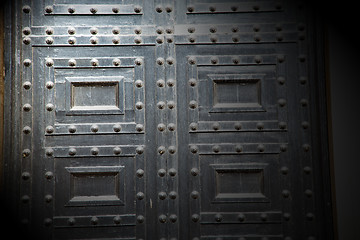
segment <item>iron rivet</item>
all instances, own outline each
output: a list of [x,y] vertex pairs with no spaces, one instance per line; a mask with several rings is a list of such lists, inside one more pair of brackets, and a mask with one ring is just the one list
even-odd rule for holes
[[230,9],[234,12],[236,12],[238,8],[237,6],[231,6]]
[[166,59],[167,64],[169,65],[173,65],[174,63],[174,58],[170,57]]
[[261,36],[259,34],[255,34],[254,37],[254,41],[259,42],[261,41]]
[[167,80],[167,84],[169,87],[173,87],[175,84],[175,80],[173,79],[169,79]]
[[171,28],[166,28],[166,30],[165,30],[167,34],[172,34],[174,30]]
[[137,177],[141,178],[142,177],[143,177],[145,172],[144,171],[143,169],[138,169],[136,172]]
[[156,83],[158,87],[164,87],[165,83],[165,81],[161,79],[156,82]]
[[280,99],[279,98],[278,103],[280,107],[284,107],[286,104],[286,100],[284,99]]
[[143,82],[140,80],[136,80],[135,82],[135,86],[139,88],[141,88],[143,86]]
[[302,125],[303,129],[308,129],[309,127],[309,122],[305,121],[303,121],[301,125]]
[[76,31],[74,27],[69,27],[68,30],[68,34],[72,35],[75,34]]
[[215,217],[214,216],[216,222],[221,222],[223,220],[223,216],[220,214],[216,214]]
[[28,27],[23,28],[23,31],[22,31],[24,35],[30,35],[31,33],[31,29]]
[[54,40],[52,37],[47,37],[45,40],[46,43],[50,45],[53,44]]
[[142,10],[143,9],[139,6],[135,6],[134,9],[135,14],[136,13],[140,13]]
[[195,191],[192,191],[190,195],[192,197],[190,198],[197,199],[199,196],[199,192]]
[[234,64],[239,64],[240,61],[239,58],[233,58],[232,61]]
[[68,131],[71,133],[75,133],[77,129],[76,128],[74,125],[72,125],[68,127]]
[[218,153],[220,150],[220,146],[219,145],[215,145],[216,146],[213,146],[212,150],[214,151],[212,152]]
[[145,220],[144,216],[140,215],[138,215],[137,218],[137,222],[139,223],[143,223]]
[[49,180],[53,178],[53,173],[49,171],[45,173],[45,178]]
[[304,31],[305,29],[305,24],[303,23],[299,23],[298,26],[298,30],[300,31]]
[[[174,168],[170,168],[168,171],[168,172],[171,177],[175,177],[177,173],[177,170]],[[171,147],[172,147],[176,148],[174,146],[170,146],[169,148],[169,152]]]
[[283,28],[281,24],[276,24],[275,27],[276,31],[282,31]]
[[48,156],[52,156],[54,154],[54,150],[51,148],[46,148],[45,150],[45,154]]
[[254,11],[259,11],[260,10],[260,6],[258,5],[254,5],[253,8]]
[[167,217],[166,216],[162,214],[162,215],[159,216],[159,222],[162,223],[166,223],[167,219]]
[[310,174],[312,170],[311,167],[307,166],[305,167],[303,168],[305,169],[303,169],[306,174]]
[[115,124],[113,127],[114,132],[120,132],[121,130],[121,125],[119,124]]
[[220,60],[216,57],[211,57],[210,63],[211,62],[213,64],[217,64],[219,61]]
[[305,40],[306,36],[305,33],[302,32],[298,34],[298,39],[301,40]]
[[23,62],[23,63],[25,67],[29,67],[31,65],[32,61],[29,59],[25,59]]
[[283,175],[287,175],[289,171],[289,169],[285,166],[283,166],[280,170]]
[[209,9],[210,12],[215,12],[216,10],[217,9],[213,6],[210,6]]
[[279,11],[282,9],[282,6],[280,2],[277,2],[275,5],[275,9]]
[[112,10],[113,13],[118,13],[119,12],[119,8],[115,7],[113,7]]
[[158,153],[162,155],[163,154],[166,152],[166,148],[164,146],[160,146],[158,149]]
[[300,84],[305,85],[307,81],[307,78],[305,77],[300,77]]
[[136,131],[141,132],[144,130],[144,126],[141,124],[137,124],[135,128],[136,128]]
[[93,14],[96,14],[98,10],[95,8],[90,8],[90,12]]
[[284,85],[285,83],[285,78],[283,77],[278,77],[278,79],[277,80],[280,85]]
[[30,6],[26,5],[25,6],[24,5],[22,9],[24,13],[29,13],[31,9]]
[[302,99],[301,98],[300,103],[303,107],[306,107],[308,105],[308,101],[306,99]]
[[233,27],[232,26],[231,31],[234,33],[238,32],[239,28],[238,30],[238,27]]
[[120,147],[114,147],[113,152],[116,156],[117,155],[121,154],[122,151]]
[[190,57],[188,60],[189,64],[193,65],[196,64],[196,59],[194,57]]
[[165,105],[166,105],[165,102],[161,101],[157,103],[157,107],[160,109],[164,109]]
[[159,65],[163,65],[165,61],[163,58],[158,58],[156,61],[157,64]]
[[280,144],[280,151],[282,152],[286,152],[287,149],[287,145],[285,144]]
[[27,112],[29,112],[31,109],[32,108],[30,104],[24,104],[23,106],[23,110]]
[[141,44],[142,42],[142,38],[140,37],[136,37],[135,36],[134,41],[136,44]]
[[174,40],[175,39],[171,36],[167,36],[166,39],[166,40],[168,43],[172,43]]
[[137,58],[137,60],[136,58],[134,62],[136,66],[137,65],[139,65],[137,66],[142,65],[143,61],[141,58]]
[[113,218],[113,222],[118,225],[119,224],[121,223],[122,219],[120,216],[116,216]]
[[[189,37],[188,40],[190,43],[194,43],[196,41],[195,37]],[[189,62],[191,63],[189,64],[195,64],[193,63]],[[193,62],[193,61],[192,60],[192,62]]]
[[169,194],[169,198],[174,200],[175,199],[177,198],[177,193],[175,191],[171,191]]
[[290,191],[288,190],[284,190],[282,191],[282,195],[284,198],[288,198],[290,195]]
[[259,122],[258,124],[257,122],[257,129],[259,130],[263,130],[264,128],[264,123],[263,122]]
[[30,173],[28,172],[23,172],[22,175],[22,179],[24,180],[28,180],[30,177]]
[[23,83],[23,85],[24,89],[29,90],[30,89],[32,84],[30,83],[32,82],[27,81]]
[[97,147],[93,147],[93,149],[92,147],[90,151],[92,155],[98,155],[99,151],[99,149]]
[[97,225],[99,221],[97,217],[96,218],[95,216],[91,218],[90,221],[92,225]]
[[77,152],[75,148],[70,148],[68,153],[70,153],[68,154],[72,156],[76,155],[76,151]]
[[243,147],[240,145],[236,145],[235,147],[235,151],[239,153],[243,151]]
[[262,221],[267,221],[268,217],[266,213],[262,213],[261,212],[260,217]]
[[168,195],[164,192],[160,192],[159,191],[158,196],[160,200],[165,200],[167,196]]
[[165,129],[165,124],[161,123],[160,124],[159,123],[157,127],[160,132],[164,131]]
[[241,123],[236,123],[235,122],[234,127],[236,130],[241,130],[242,127]]
[[279,122],[279,128],[283,130],[286,129],[287,125],[287,123],[285,122]]
[[47,226],[51,226],[52,222],[52,219],[48,218],[47,217],[44,221],[44,225]]
[[218,30],[214,27],[212,27],[208,30],[212,33],[214,33]]
[[306,58],[306,56],[304,55],[300,55],[299,58],[300,63],[301,62],[305,62]]
[[53,111],[54,107],[54,105],[50,103],[49,102],[46,106],[46,110],[49,111]]
[[166,6],[165,8],[166,12],[170,13],[171,11],[172,13],[172,6]]
[[276,33],[276,37],[277,41],[281,42],[281,40],[282,42],[284,38],[282,33],[278,33],[277,35]]
[[30,201],[30,197],[28,195],[24,195],[24,197],[23,195],[21,199],[22,203],[28,203]]
[[310,221],[314,219],[314,217],[315,217],[313,213],[307,213],[306,215],[306,219]]
[[190,33],[194,33],[195,32],[195,28],[194,27],[190,27],[189,29],[188,27],[188,32]]
[[95,67],[99,65],[99,61],[97,59],[93,58],[93,60],[92,58],[90,62],[91,66]]
[[259,32],[260,30],[260,25],[259,24],[255,24],[254,26],[253,24],[253,31],[255,32]]
[[193,87],[195,87],[197,83],[196,79],[192,78],[189,80],[189,85]]
[[97,44],[98,42],[98,38],[96,37],[91,37],[90,39],[90,43],[93,44]]
[[173,101],[168,101],[167,105],[169,109],[173,109],[175,106],[175,102]]
[[135,105],[138,110],[139,110],[143,109],[144,105],[142,102],[137,102]]
[[68,10],[69,13],[71,14],[75,13],[75,8],[73,7],[69,7]]
[[120,38],[118,37],[114,37],[112,40],[113,43],[115,44],[119,44],[120,42]]
[[198,152],[198,147],[194,145],[191,145],[190,147],[190,151],[194,154]]
[[25,126],[23,129],[23,133],[26,134],[30,134],[31,132],[31,128],[29,126]]
[[137,34],[141,34],[142,33],[142,29],[139,27],[138,27],[134,29],[134,33]]
[[142,154],[144,151],[144,147],[142,146],[138,146],[136,149],[136,153],[138,154]]
[[232,41],[235,43],[239,42],[239,36],[232,36]]
[[289,221],[291,217],[290,213],[284,213],[283,216],[286,221]]
[[187,9],[188,12],[193,12],[194,10],[194,6],[188,6]]
[[145,196],[143,192],[138,192],[136,195],[137,199],[140,200],[144,199]]
[[68,65],[72,67],[76,66],[76,60],[74,59],[69,59],[68,61]]
[[175,214],[171,214],[169,217],[170,221],[174,223],[175,222],[177,221],[177,216]]
[[176,151],[176,147],[174,146],[170,146],[169,145],[168,150],[170,154],[174,154]]
[[306,196],[310,198],[311,196],[312,198],[313,193],[310,189],[306,189],[304,193],[305,193]]
[[76,38],[75,37],[71,37],[68,39],[68,43],[72,45],[76,43]]
[[310,145],[308,144],[303,144],[303,146],[302,146],[304,151],[307,152],[310,150]]
[[162,37],[158,37],[157,36],[156,41],[158,44],[162,44],[163,42],[163,38]]
[[210,39],[210,40],[212,43],[216,43],[218,40],[219,39],[215,36],[211,36]]
[[112,29],[112,33],[116,35],[117,34],[119,34],[120,30],[118,27],[115,27]]
[[283,63],[285,60],[285,56],[283,55],[279,55],[278,54],[277,59],[279,63]]
[[245,215],[241,213],[239,214],[238,215],[238,219],[240,222],[244,222],[245,220]]
[[197,176],[199,174],[199,170],[196,168],[192,168],[190,171],[191,175],[193,176]]
[[52,6],[46,6],[45,8],[45,12],[49,14],[53,12],[54,10]]
[[174,131],[175,129],[175,124],[173,123],[169,123],[168,126],[168,130],[170,131]]
[[47,126],[46,128],[46,132],[50,134],[54,132],[54,128],[51,126]]
[[47,81],[45,85],[47,89],[52,89],[54,87],[54,83],[52,81],[48,81],[48,83]]
[[160,34],[164,33],[164,29],[162,27],[158,27],[156,30],[157,35],[158,34]]
[[46,66],[48,67],[52,67],[54,65],[54,61],[50,58],[47,58],[45,62]]
[[160,177],[164,177],[166,175],[166,171],[164,169],[160,169],[158,170],[158,174]]
[[189,106],[191,109],[195,109],[197,106],[197,102],[194,100],[193,100],[189,102]]
[[200,218],[199,214],[193,214],[191,217],[191,218],[193,222],[197,222],[201,219]]
[[24,149],[22,153],[22,155],[24,158],[30,156],[31,152],[31,150],[29,149]]
[[98,28],[94,27],[92,27],[90,28],[90,32],[92,35],[96,35],[98,32]]
[[198,126],[196,122],[195,124],[194,122],[189,125],[189,126],[192,131],[193,131],[197,130]]
[[265,146],[263,144],[259,144],[258,147],[257,147],[259,152],[264,152],[265,150]]
[[262,60],[261,56],[258,56],[258,55],[254,57],[254,59],[255,63],[259,64],[263,61]]

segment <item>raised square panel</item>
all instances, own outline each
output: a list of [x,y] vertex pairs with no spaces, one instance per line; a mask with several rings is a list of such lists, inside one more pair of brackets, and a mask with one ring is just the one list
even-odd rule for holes
[[66,77],[66,103],[67,115],[96,114],[123,114],[124,103],[123,90],[123,77]]
[[106,82],[72,82],[71,101],[71,110],[115,110],[119,110],[119,91],[118,82],[113,82],[110,81]]
[[225,198],[233,198],[256,197],[264,197],[264,174],[263,169],[215,169],[216,175],[216,199]]
[[123,199],[124,191],[121,185],[124,184],[124,177],[122,171],[124,167],[122,166],[113,166],[109,167],[103,166],[98,166],[94,167],[66,167],[66,169],[70,174],[70,199],[66,206],[76,206],[99,205],[124,205]]
[[261,82],[262,82],[265,74],[211,74],[207,76],[212,82],[212,107],[211,112],[226,112],[249,111],[264,111],[262,104],[262,95],[263,95]]

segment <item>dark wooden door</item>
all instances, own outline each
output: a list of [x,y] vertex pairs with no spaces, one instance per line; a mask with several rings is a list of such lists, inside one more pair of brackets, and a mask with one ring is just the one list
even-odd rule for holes
[[321,113],[315,111],[320,106],[316,94],[320,92],[321,74],[317,73],[314,27],[305,6],[286,1],[170,0],[48,0],[40,1],[22,0],[8,5],[8,38],[10,63],[7,78],[7,130],[5,134],[7,183],[9,188],[19,189],[8,193],[21,224],[40,239],[179,239],[183,240],[282,239],[331,239],[327,222],[331,222],[328,182],[322,182],[327,176],[326,148],[318,126]]

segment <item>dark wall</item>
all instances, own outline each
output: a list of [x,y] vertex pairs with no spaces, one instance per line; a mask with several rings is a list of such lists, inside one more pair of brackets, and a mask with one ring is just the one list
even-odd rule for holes
[[339,240],[343,240],[360,239],[360,196],[359,192],[360,188],[360,109],[360,79],[359,75],[360,71],[360,46],[358,39],[359,30],[356,26],[357,21],[355,20],[358,14],[350,8],[346,7],[333,6],[329,8],[328,13],[323,16],[327,26],[329,62],[328,66],[330,85],[332,127],[333,135],[333,146],[337,212],[337,217]]

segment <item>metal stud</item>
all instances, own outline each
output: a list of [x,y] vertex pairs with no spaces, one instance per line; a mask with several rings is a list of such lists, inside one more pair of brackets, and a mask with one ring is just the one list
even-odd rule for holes
[[193,214],[191,217],[191,218],[193,222],[197,222],[201,219],[200,218],[199,214]]
[[76,155],[77,152],[75,148],[70,148],[68,153],[71,157],[72,156]]
[[69,59],[68,61],[68,65],[72,67],[76,66],[76,60],[74,59]]
[[52,81],[48,81],[47,83],[46,81],[46,88],[48,89],[52,89],[54,87],[54,83]]
[[112,10],[113,13],[118,13],[119,12],[119,8],[115,7],[113,7]]
[[25,67],[29,67],[31,65],[32,61],[29,59],[25,59],[23,62],[23,63]]
[[223,216],[220,214],[216,214],[214,217],[215,221],[217,222],[221,222],[223,220]]
[[51,6],[47,6],[45,7],[45,11],[47,14],[51,14],[53,11],[53,7]]
[[116,156],[117,155],[121,154],[122,150],[120,147],[114,147],[113,152]]
[[157,127],[160,132],[164,131],[166,127],[165,124],[161,123],[160,124],[159,123]]
[[173,214],[172,214],[169,216],[169,220],[173,223],[177,221],[177,215]]
[[45,131],[50,134],[54,132],[54,127],[50,126],[47,126]]
[[196,79],[192,78],[189,80],[189,85],[193,87],[195,87],[197,83]]
[[45,178],[49,180],[53,178],[53,173],[49,171],[45,173]]
[[262,61],[262,57],[258,55],[254,57],[254,59],[255,63],[260,64]]
[[193,100],[189,102],[189,106],[191,109],[195,109],[197,106],[197,102],[194,100]]
[[212,150],[214,150],[212,151],[216,153],[220,152],[220,146],[219,145],[215,145],[216,146],[213,146]]
[[195,168],[192,168],[190,171],[191,175],[194,176],[198,176],[199,173],[199,169]]
[[139,88],[141,88],[143,85],[143,81],[141,80],[136,80],[135,82],[135,86]]
[[68,127],[68,131],[71,133],[75,133],[77,129],[76,128],[74,125],[72,125]]
[[142,42],[142,38],[140,37],[136,37],[135,36],[134,41],[136,44],[141,44]]
[[22,179],[24,180],[28,180],[30,177],[30,173],[28,172],[23,172],[22,175]]
[[280,169],[280,170],[283,175],[287,175],[289,171],[289,169],[285,166]]
[[163,154],[166,152],[166,148],[164,146],[160,146],[159,148],[158,146],[158,153],[162,155]]
[[160,200],[165,200],[167,196],[168,195],[164,192],[160,192],[159,191],[158,196]]
[[196,122],[195,124],[194,122],[189,125],[189,126],[192,131],[193,131],[197,130],[198,126]]
[[145,217],[141,215],[138,215],[137,218],[137,222],[139,223],[143,223],[145,221]]
[[237,217],[240,222],[244,222],[245,220],[245,215],[241,213],[237,215],[239,216]]
[[47,67],[52,67],[54,65],[54,61],[50,58],[46,58],[45,63]]
[[142,154],[144,151],[144,147],[142,146],[138,146],[136,149],[136,153],[138,154]]
[[168,130],[170,131],[174,131],[176,126],[175,125],[174,123],[169,123],[168,126]]
[[140,58],[136,58],[138,59],[135,59],[134,63],[137,65],[142,65],[143,64],[143,60]]
[[26,134],[30,134],[31,132],[31,128],[29,126],[25,126],[23,129],[23,133]]
[[137,124],[135,127],[136,131],[141,132],[144,130],[144,126],[141,124]]
[[290,195],[290,191],[288,190],[284,190],[282,191],[282,195],[284,198],[288,198]]
[[99,221],[99,219],[98,218],[94,216],[94,217],[91,218],[90,221],[92,225],[97,225]]
[[92,7],[91,9],[90,7],[90,11],[92,14],[96,14],[98,10],[96,8]]
[[173,79],[169,79],[167,80],[167,84],[169,87],[173,87],[175,84],[175,80]]
[[234,128],[237,130],[240,130],[242,127],[241,123],[238,122],[234,124]]
[[113,222],[118,225],[119,224],[121,223],[122,219],[120,216],[116,216],[113,218]]
[[24,27],[22,32],[23,32],[24,35],[30,35],[31,33],[31,29],[28,27]]
[[198,147],[195,145],[191,145],[190,147],[190,151],[194,154],[198,152]]
[[69,7],[68,10],[69,13],[71,14],[75,13],[75,8],[73,7]]
[[188,60],[189,64],[193,65],[196,64],[196,58],[194,57],[190,57]]
[[259,152],[264,152],[265,150],[265,146],[263,144],[259,144],[257,148]]
[[259,122],[258,124],[257,122],[257,129],[259,130],[263,130],[264,128],[264,123],[263,122]]
[[242,152],[243,151],[243,147],[240,145],[236,145],[235,147],[235,151],[238,153]]
[[134,12],[137,13],[141,13],[142,9],[140,6],[135,6],[134,8]]
[[45,218],[44,223],[44,225],[48,227],[49,225],[50,227],[52,223],[52,219],[49,218]]
[[49,111],[53,111],[54,109],[54,105],[50,103],[46,104],[46,110]]
[[143,109],[144,105],[142,102],[137,102],[135,105],[138,110],[139,110]]
[[92,155],[98,155],[99,151],[99,149],[97,147],[93,147],[93,149],[92,147],[90,151]]
[[53,44],[54,40],[52,37],[48,37],[45,39],[45,43],[49,45]]
[[46,148],[45,150],[45,154],[50,157],[51,156],[53,156],[54,152],[55,151],[51,148]]
[[138,192],[136,195],[137,199],[140,200],[144,199],[145,195],[143,192]]
[[156,83],[158,87],[164,87],[165,85],[165,81],[161,79],[159,79]]
[[171,109],[175,108],[175,102],[173,101],[168,101],[167,105],[169,109]]
[[166,63],[169,65],[173,65],[175,60],[173,59],[175,58],[170,57],[166,59]]
[[190,195],[192,197],[190,198],[197,199],[198,199],[199,195],[199,192],[195,191],[192,191]]
[[166,170],[164,169],[160,169],[158,170],[158,174],[160,177],[164,177],[166,174]]
[[27,195],[24,195],[24,197],[23,195],[21,199],[22,203],[29,203],[30,199],[31,198]]
[[263,221],[267,221],[268,217],[266,213],[261,213],[260,215],[260,219]]
[[77,32],[76,31],[74,27],[69,27],[67,32],[69,33],[67,34],[73,35]]
[[30,6],[26,5],[25,6],[24,5],[22,9],[24,13],[30,13],[31,9]]
[[187,9],[188,12],[193,12],[194,10],[194,6],[188,6]]
[[177,193],[175,191],[171,191],[170,193],[169,191],[169,198],[173,200],[177,198]]
[[211,57],[210,63],[211,62],[213,64],[218,64],[219,60],[217,57]]
[[174,146],[170,146],[169,145],[168,150],[170,154],[174,154],[176,151],[176,147]]
[[23,107],[23,109],[25,112],[29,112],[31,109],[32,108],[30,104],[24,104]]
[[99,41],[97,37],[91,37],[90,39],[90,43],[96,45],[94,44],[98,44],[98,40]]
[[31,152],[31,150],[29,149],[24,149],[22,153],[22,155],[24,158],[30,156]]
[[92,58],[90,62],[91,66],[95,67],[99,65],[99,61],[95,58],[93,58],[93,60]]
[[136,172],[137,177],[141,178],[142,177],[143,177],[145,172],[144,171],[143,169],[138,169]]
[[167,219],[166,215],[163,214],[159,216],[159,222],[162,223],[166,223]]
[[27,90],[29,90],[30,89],[32,85],[31,82],[27,81],[23,83],[23,88]]
[[68,43],[72,45],[74,45],[76,42],[76,38],[75,37],[71,37],[68,39]]

